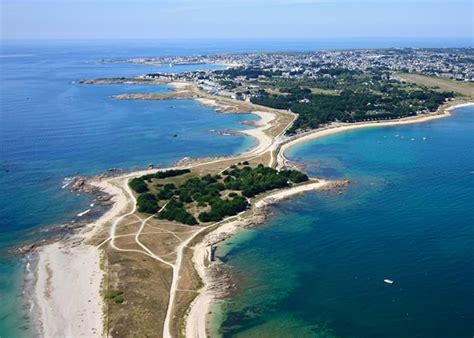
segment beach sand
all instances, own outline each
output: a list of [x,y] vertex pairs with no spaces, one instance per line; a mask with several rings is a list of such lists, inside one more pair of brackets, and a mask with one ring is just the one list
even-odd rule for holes
[[385,121],[374,121],[346,124],[348,123],[334,123],[324,128],[319,129],[303,134],[299,135],[295,138],[283,143],[277,156],[278,168],[284,167],[288,161],[285,156],[286,150],[298,144],[306,142],[314,139],[339,133],[354,130],[366,128],[382,127],[418,123],[434,120],[450,116],[452,111],[458,108],[474,105],[474,103],[454,103],[443,106],[436,113],[432,113],[395,120]]
[[42,337],[98,337],[103,335],[102,298],[100,294],[103,272],[100,267],[100,252],[96,247],[83,245],[75,245],[70,242],[66,243],[58,242],[43,247],[39,253],[37,269],[37,282],[35,290],[36,305],[38,305],[41,325],[40,329]]
[[271,123],[275,118],[274,114],[267,112],[256,111],[251,113],[257,115],[261,118],[256,122],[256,128],[244,130],[242,132],[257,139],[258,145],[253,149],[249,151],[246,155],[258,155],[270,148],[274,141],[265,131],[271,127]]
[[174,81],[168,84],[172,86],[176,89],[175,90],[179,92],[179,91],[187,89],[190,87],[190,83],[188,82],[178,81]]
[[39,329],[43,337],[100,337],[104,335],[103,314],[104,303],[101,293],[104,274],[100,264],[101,260],[101,252],[99,248],[87,243],[102,227],[110,222],[121,213],[130,204],[123,190],[128,178],[146,174],[157,170],[146,170],[114,178],[92,181],[91,184],[100,188],[103,192],[111,195],[114,203],[112,207],[96,221],[87,225],[78,233],[66,240],[42,246],[38,251],[38,261],[36,269],[36,282],[34,288],[35,305],[37,306],[37,320],[40,325]]

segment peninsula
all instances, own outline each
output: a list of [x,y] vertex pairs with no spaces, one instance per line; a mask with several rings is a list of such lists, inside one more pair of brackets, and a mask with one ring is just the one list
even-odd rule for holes
[[[463,104],[471,104],[473,96],[471,78],[460,81],[419,74],[413,75],[380,65],[370,66],[371,55],[384,51],[348,54],[351,62],[334,62],[320,55],[290,54],[223,56],[207,57],[206,62],[231,63],[234,67],[224,70],[174,74],[148,74],[134,78],[82,80],[80,84],[128,83],[171,84],[175,91],[164,94],[122,94],[114,99],[135,99],[162,100],[172,98],[195,99],[223,113],[249,112],[260,116],[254,128],[242,131],[258,140],[258,146],[245,153],[230,157],[185,160],[170,168],[151,169],[114,176],[91,178],[85,185],[95,187],[112,196],[113,207],[98,220],[80,229],[68,239],[39,248],[38,273],[35,294],[42,336],[123,336],[206,337],[208,333],[208,316],[212,302],[226,294],[232,283],[214,256],[216,246],[243,227],[252,227],[265,221],[266,206],[279,200],[311,190],[343,192],[349,181],[336,181],[308,177],[285,158],[285,151],[294,144],[313,138],[357,128],[368,128],[409,123],[416,123],[449,116],[450,110]],[[176,63],[178,59],[129,60],[146,63]],[[463,66],[456,63],[454,78],[463,74]],[[400,52],[394,60],[404,57]]]

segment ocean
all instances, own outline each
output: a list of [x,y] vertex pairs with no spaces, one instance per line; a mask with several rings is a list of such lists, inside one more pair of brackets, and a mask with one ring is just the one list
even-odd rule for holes
[[[238,291],[215,308],[218,332],[225,337],[404,337],[472,337],[474,330],[474,107],[458,108],[452,117],[417,124],[356,130],[318,139],[290,148],[287,155],[292,160],[304,165],[307,172],[314,176],[352,180],[344,194],[312,192],[279,203],[272,208],[272,215],[266,225],[240,233],[218,249],[218,256],[229,268],[238,285]],[[393,284],[384,283],[384,279],[394,280]]]
[[[79,85],[73,81],[102,77],[133,76],[150,72],[168,71],[177,72],[199,69],[220,68],[214,65],[187,65],[171,67],[148,66],[123,63],[101,63],[101,59],[122,59],[170,55],[188,55],[253,51],[288,51],[336,48],[435,47],[470,46],[470,41],[457,40],[348,39],[344,40],[307,40],[285,41],[278,40],[162,41],[3,41],[0,45],[0,188],[0,313],[0,336],[5,337],[31,336],[30,309],[22,294],[25,278],[33,278],[26,270],[25,261],[8,253],[11,248],[48,235],[41,230],[78,218],[76,214],[90,207],[91,196],[73,194],[62,188],[65,178],[77,175],[95,175],[111,168],[133,169],[146,166],[151,163],[166,166],[184,157],[218,156],[240,153],[255,145],[255,140],[245,136],[218,136],[208,130],[248,128],[240,124],[245,120],[254,119],[254,115],[222,115],[191,100],[149,101],[118,101],[111,98],[114,94],[164,92],[170,89],[164,85]],[[319,157],[305,158],[310,173],[331,176],[364,177],[365,167],[359,168],[360,173],[348,171],[357,169],[327,155],[326,163]],[[260,229],[274,229],[279,217],[287,214],[295,225],[299,224],[299,209],[307,201],[321,204],[333,197],[310,194],[277,207],[272,222]],[[351,195],[354,201],[367,195],[356,196],[355,183],[343,197],[337,196],[334,203],[338,204]],[[228,260],[236,253],[236,249],[221,257]],[[374,180],[380,184],[383,176],[373,174]],[[321,165],[310,166],[311,161],[323,161]],[[227,330],[230,324],[227,319],[222,330]],[[254,231],[250,238],[246,245],[251,245]],[[296,234],[302,228],[298,226],[294,230]],[[299,311],[292,312],[290,307],[291,316],[295,316]],[[281,255],[287,256],[288,252],[282,251]],[[238,326],[248,323],[242,320]]]

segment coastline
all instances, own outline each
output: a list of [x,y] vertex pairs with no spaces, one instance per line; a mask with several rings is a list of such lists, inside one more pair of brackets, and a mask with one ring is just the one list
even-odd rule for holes
[[[34,299],[35,309],[34,320],[37,324],[39,333],[44,337],[61,336],[106,336],[104,321],[104,310],[106,305],[103,299],[102,291],[105,272],[101,266],[101,262],[104,258],[100,247],[107,239],[96,246],[88,243],[106,224],[110,224],[128,208],[131,202],[126,193],[126,187],[129,179],[171,168],[159,168],[161,169],[142,170],[124,174],[116,177],[104,178],[94,178],[88,183],[111,196],[113,204],[110,209],[95,221],[86,225],[67,239],[40,246],[35,252],[37,259],[35,270],[36,277],[32,292]],[[270,127],[273,120],[273,114],[266,112],[253,112],[260,118],[256,123],[256,127],[242,132],[257,139],[257,146],[242,154],[231,156],[226,159],[236,159],[242,156],[254,155],[266,150],[272,143],[271,138],[262,131]],[[204,164],[199,163],[184,167],[189,168]],[[75,285],[73,290],[70,285]],[[219,161],[223,159],[212,160]]]
[[104,259],[102,251],[98,247],[88,243],[97,232],[121,213],[129,204],[127,197],[120,187],[112,183],[113,179],[126,181],[131,177],[147,174],[151,170],[146,170],[104,179],[95,179],[89,183],[110,195],[113,203],[110,209],[95,221],[84,226],[79,232],[75,233],[69,238],[41,246],[36,252],[37,262],[35,266],[36,278],[33,288],[32,293],[36,310],[34,321],[41,336],[47,337],[66,336],[70,337],[83,336],[104,336],[103,310],[105,305],[102,294],[102,285],[105,275],[102,265]]
[[34,293],[39,314],[40,329],[41,335],[45,337],[66,336],[103,336],[101,284],[104,273],[100,266],[101,255],[97,247],[80,245],[74,247],[74,243],[66,243],[56,242],[42,248],[38,254],[37,275],[37,280]]
[[307,191],[332,189],[336,183],[332,181],[322,180],[316,180],[310,183],[272,192],[256,201],[253,205],[252,209],[253,215],[248,217],[227,222],[216,229],[206,234],[197,245],[194,246],[192,259],[194,266],[200,277],[204,285],[189,307],[186,319],[185,335],[183,336],[192,338],[208,336],[208,324],[210,320],[210,309],[214,302],[226,292],[222,288],[223,284],[212,275],[213,266],[220,263],[212,263],[210,259],[211,253],[210,248],[218,243],[235,235],[243,228],[247,228],[264,222],[266,218],[265,208],[270,205],[279,201]]
[[[191,304],[188,310],[186,319],[185,336],[193,338],[204,338],[208,337],[209,326],[212,315],[210,311],[212,306],[218,298],[220,292],[216,287],[216,282],[210,275],[209,258],[209,247],[211,243],[215,243],[215,238],[228,238],[236,234],[242,227],[243,221],[233,221],[218,228],[204,237],[201,242],[194,247],[193,254],[193,264],[201,279],[204,285],[197,296]],[[356,129],[418,123],[425,122],[437,119],[451,116],[451,112],[456,109],[467,106],[473,106],[474,102],[467,102],[463,103],[455,102],[439,108],[437,112],[428,114],[423,116],[416,116],[395,121],[377,122],[365,122],[358,124],[332,126],[326,129],[313,131],[303,135],[298,135],[294,138],[286,141],[280,147],[277,154],[277,167],[283,167],[288,161],[285,155],[285,151],[294,146],[317,138]],[[312,190],[321,190],[329,181],[321,181],[321,185],[315,185],[314,189],[302,187],[294,191],[282,190],[263,198],[255,203],[256,210],[265,208],[268,205],[302,192]]]
[[[112,196],[113,206],[97,220],[89,224],[68,239],[43,246],[38,250],[37,279],[34,291],[35,299],[43,336],[106,336],[103,320],[105,303],[101,294],[103,279],[106,273],[101,267],[101,251],[99,247],[86,243],[107,224],[117,219],[125,209],[130,206],[130,200],[124,190],[128,179],[157,171],[157,169],[134,172],[115,177],[92,181],[91,184]],[[269,112],[257,111],[252,112],[260,117],[257,127],[242,132],[255,138],[259,142],[255,148],[244,154],[226,157],[227,160],[237,160],[244,156],[258,156],[270,151],[270,164],[273,164],[273,151],[277,150],[276,159],[279,167],[287,162],[284,152],[296,144],[320,137],[349,130],[361,128],[423,122],[449,116],[450,111],[471,103],[449,105],[432,114],[388,122],[366,122],[354,125],[340,125],[302,135],[282,141],[278,139],[284,132],[276,137],[271,137],[264,132],[271,127],[276,115]],[[198,295],[190,306],[186,320],[186,336],[195,337],[206,337],[207,323],[207,314],[215,298],[210,289],[212,282],[207,274],[208,267],[205,263],[208,252],[206,242],[203,238],[194,248],[193,264],[204,284]],[[256,211],[269,204],[308,190],[322,189],[330,182],[321,180],[309,184],[275,192],[254,203]],[[230,236],[239,230],[242,220],[225,223],[210,233],[217,235],[226,234]],[[215,101],[209,99],[201,99],[203,104],[220,105]],[[203,165],[199,162],[186,168]]]
[[337,124],[335,123],[323,128],[311,131],[307,133],[301,134],[293,138],[282,144],[277,157],[279,167],[284,166],[288,161],[284,153],[290,148],[298,144],[303,143],[318,138],[348,131],[360,129],[379,127],[384,127],[409,124],[420,123],[447,117],[451,116],[452,112],[457,109],[460,108],[474,105],[474,102],[465,102],[461,103],[457,102],[453,102],[444,105],[439,108],[437,112],[414,116],[396,120],[384,121],[376,121],[353,123],[348,124],[344,123]]

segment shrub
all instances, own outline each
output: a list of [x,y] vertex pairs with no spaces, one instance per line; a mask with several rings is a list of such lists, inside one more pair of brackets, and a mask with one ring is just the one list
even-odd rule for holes
[[221,220],[227,216],[235,215],[244,210],[248,208],[248,203],[246,199],[240,196],[236,196],[231,199],[225,200],[218,198],[214,199],[211,204],[211,210],[208,212],[204,212],[200,213],[198,217],[201,222],[208,222],[212,221],[216,222]]
[[124,302],[124,298],[123,295],[118,295],[113,299],[115,303],[120,304],[122,304]]
[[139,177],[141,178],[133,178],[129,183],[130,188],[134,190],[137,193],[143,193],[149,191],[147,184],[144,181],[143,177]]
[[156,196],[151,193],[147,193],[141,194],[137,199],[137,203],[138,211],[144,213],[148,213],[153,214],[157,212],[159,207],[158,206],[158,201],[156,197]]
[[161,213],[157,216],[161,219],[166,219],[172,221],[176,221],[185,224],[192,225],[199,224],[196,220],[193,215],[192,215],[184,209],[183,203],[175,199],[171,199],[166,206],[164,210],[160,212]]
[[179,193],[179,200],[184,203],[191,203],[193,200],[189,192],[190,191],[184,190],[180,190]]
[[309,179],[307,175],[296,170],[284,170],[279,172],[279,174],[283,176],[288,178],[291,182],[296,183],[304,182],[308,180]]
[[108,289],[104,297],[105,299],[110,300],[118,304],[120,304],[124,302],[124,299],[123,292],[119,290],[115,289]]
[[192,172],[188,169],[172,169],[174,170],[161,171],[154,174],[154,177],[160,179],[165,178],[178,176],[186,174]]

